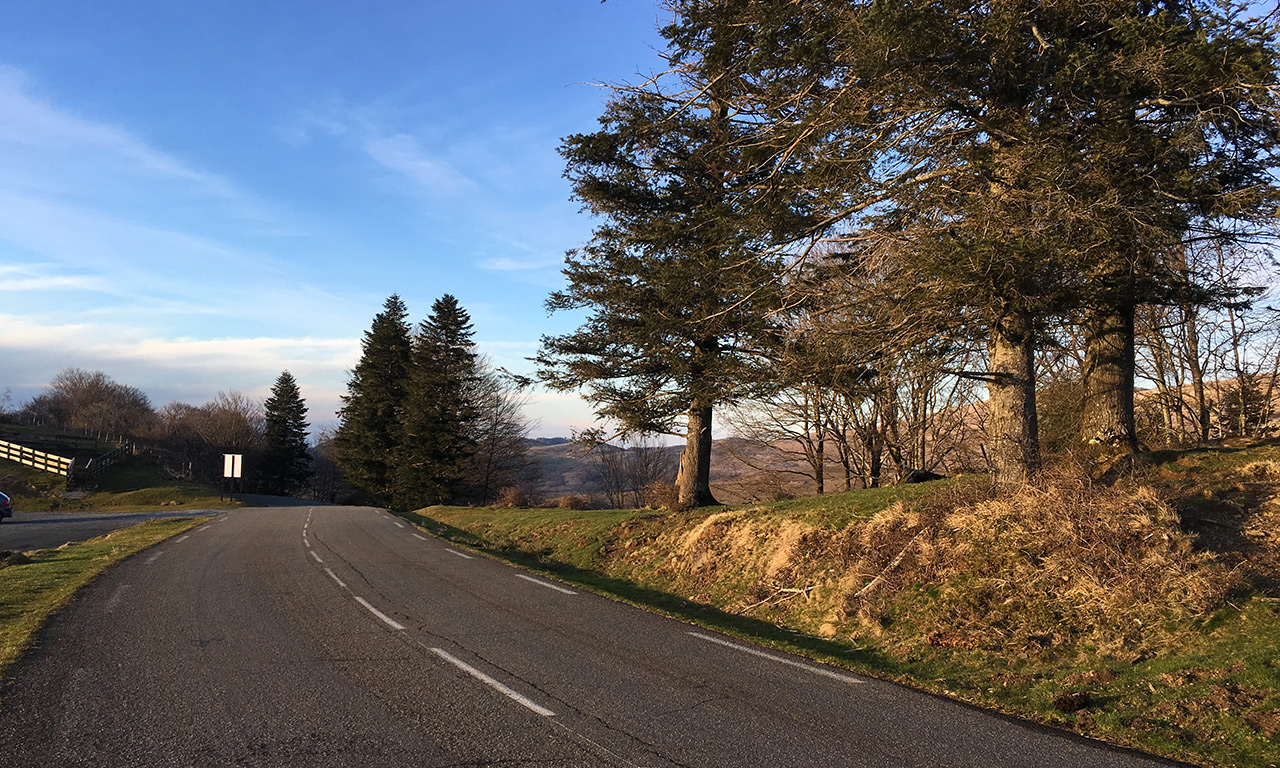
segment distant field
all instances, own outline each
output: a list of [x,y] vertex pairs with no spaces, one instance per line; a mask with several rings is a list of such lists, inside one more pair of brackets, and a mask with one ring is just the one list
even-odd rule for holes
[[6,461],[0,461],[0,490],[14,497],[14,506],[19,512],[93,510],[127,512],[173,509],[238,506],[236,502],[221,501],[218,489],[203,483],[174,478],[154,464],[139,460],[131,460],[115,466],[101,476],[93,492],[79,498],[67,498],[62,495],[65,484],[65,478]]

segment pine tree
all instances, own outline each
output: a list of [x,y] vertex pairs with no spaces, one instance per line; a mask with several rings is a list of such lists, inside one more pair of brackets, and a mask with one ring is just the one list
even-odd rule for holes
[[401,418],[409,375],[411,347],[406,307],[398,295],[391,295],[365,335],[361,358],[353,372],[340,414],[341,422],[334,440],[338,462],[345,471],[350,482],[370,494],[378,502],[389,502],[393,496],[395,455],[402,442]]
[[477,363],[470,317],[453,296],[446,294],[434,303],[430,317],[421,324],[413,340],[412,363],[403,407],[401,440],[396,467],[396,504],[409,509],[456,500],[461,495],[466,464],[475,447],[473,429],[477,416],[476,395]]
[[1176,301],[1188,294],[1185,278],[1164,267],[1187,241],[1237,237],[1269,228],[1280,188],[1272,174],[1279,160],[1274,19],[1246,20],[1242,5],[1218,0],[970,3],[946,0],[893,3],[835,0],[782,4],[765,0],[672,0],[675,21],[667,35],[680,45],[679,59],[710,77],[733,65],[732,110],[756,117],[761,139],[796,166],[788,192],[785,173],[772,175],[777,188],[829,226],[824,234],[868,255],[902,254],[901,286],[923,286],[944,308],[942,317],[919,313],[924,324],[969,323],[986,331],[990,353],[984,378],[990,391],[990,429],[996,478],[1002,482],[1021,483],[1036,469],[1035,356],[1044,327],[1082,318],[1086,340],[1084,438],[1133,447],[1133,309],[1143,303]]
[[588,244],[567,256],[565,272],[569,285],[546,302],[551,311],[586,309],[592,313],[576,332],[542,339],[539,376],[556,390],[583,390],[600,417],[619,423],[627,434],[683,434],[685,442],[677,482],[680,507],[716,504],[709,485],[713,410],[734,400],[750,382],[762,349],[774,340],[776,326],[767,309],[777,305],[781,266],[767,251],[770,242],[798,226],[792,205],[768,193],[768,181],[781,155],[762,145],[751,117],[730,107],[734,83],[718,68],[725,62],[714,51],[709,71],[700,73],[684,67],[675,41],[668,56],[674,75],[638,86],[617,88],[595,133],[570,136],[561,147],[575,196],[603,220]]
[[286,370],[280,374],[272,389],[272,394],[265,402],[265,446],[262,458],[261,476],[265,492],[286,495],[294,493],[306,484],[313,475],[312,458],[308,447],[306,414],[307,408],[294,377]]

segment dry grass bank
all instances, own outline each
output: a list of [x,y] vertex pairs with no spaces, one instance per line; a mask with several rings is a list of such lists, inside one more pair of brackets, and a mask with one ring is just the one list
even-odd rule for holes
[[1099,483],[1077,462],[1051,470],[1038,486],[996,496],[982,477],[776,503],[671,514],[657,511],[512,510],[432,508],[410,516],[435,532],[638,603],[969,701],[1110,740],[1205,764],[1270,766],[1280,764],[1280,606],[1276,590],[1280,552],[1280,445],[1265,444],[1156,454],[1139,466]]

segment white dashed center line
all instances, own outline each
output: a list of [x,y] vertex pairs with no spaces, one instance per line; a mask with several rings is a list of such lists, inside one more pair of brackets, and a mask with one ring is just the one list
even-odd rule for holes
[[722,639],[690,630],[688,634],[705,641],[713,643],[748,654],[804,670],[810,673],[826,677],[850,684],[862,684],[863,681],[854,677],[813,665],[804,663],[749,647],[730,642]]
[[540,586],[560,592],[564,594],[572,595],[577,594],[575,591],[522,574],[515,574],[516,577]]
[[396,520],[392,520],[393,524],[402,529],[405,527],[402,523]]
[[147,565],[151,564],[165,553],[162,551],[157,552],[151,556],[145,561]]
[[332,570],[327,567],[323,568],[329,576],[342,588],[346,588],[347,586]]
[[311,550],[309,553],[318,563],[323,563],[323,561],[318,554]]
[[426,542],[426,538],[419,534],[415,533],[410,535],[414,536],[413,537]]
[[465,559],[473,559],[473,557],[456,550],[448,548],[446,548],[445,551],[451,554],[459,557]]
[[405,626],[400,624],[390,617],[377,609],[366,600],[359,596],[355,596],[355,600],[394,630],[404,630]]
[[473,677],[505,695],[538,714],[544,716],[555,716],[554,712],[539,705],[526,697],[472,666],[458,659],[442,649],[433,647],[431,651]]
[[175,540],[175,543],[179,543],[189,538],[190,534],[187,534],[182,536]]

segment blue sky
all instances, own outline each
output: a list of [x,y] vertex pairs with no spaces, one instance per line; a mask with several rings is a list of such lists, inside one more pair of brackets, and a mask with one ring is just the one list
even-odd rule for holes
[[[480,347],[495,363],[528,372],[539,335],[572,329],[575,317],[547,317],[541,302],[559,283],[564,252],[584,242],[592,224],[571,200],[556,147],[564,135],[593,129],[607,93],[595,83],[634,79],[659,67],[657,26],[664,15],[654,0],[553,0],[381,3],[7,0],[0,30],[0,317],[1,392],[8,387],[17,406],[66,366],[98,370],[147,392],[158,407],[174,399],[198,404],[229,388],[262,398],[285,367],[299,379],[317,425],[332,422],[365,329],[388,295],[399,292],[417,322],[441,294],[453,293],[472,315]],[[530,407],[539,435],[558,435],[590,422],[590,410],[574,396],[540,393]]]

